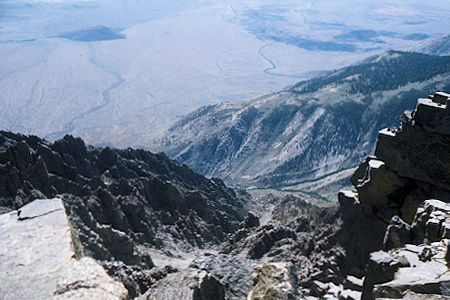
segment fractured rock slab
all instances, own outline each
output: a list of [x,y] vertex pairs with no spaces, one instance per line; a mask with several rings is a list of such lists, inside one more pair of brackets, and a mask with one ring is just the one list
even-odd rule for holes
[[73,250],[71,230],[61,199],[54,198],[33,201],[19,210],[0,215],[0,299],[50,299],[56,292],[57,299],[127,299],[128,293],[122,284],[112,280],[98,263],[91,259],[87,258],[77,261]]

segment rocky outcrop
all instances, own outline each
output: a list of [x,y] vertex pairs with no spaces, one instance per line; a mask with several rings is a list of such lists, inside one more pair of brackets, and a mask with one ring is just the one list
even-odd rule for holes
[[15,211],[0,215],[0,239],[2,243],[0,250],[0,295],[2,299],[111,299],[124,300],[128,298],[128,293],[123,284],[112,279],[98,263],[91,258],[85,257],[77,261],[74,249],[73,231],[68,221],[61,199],[39,199]]
[[297,293],[296,288],[297,287],[295,274],[294,274],[291,266],[285,263],[269,263],[258,266],[254,269],[253,280],[253,287],[247,297],[248,300],[268,299],[279,300],[294,300]]
[[363,299],[384,298],[400,298],[417,294],[447,294],[441,287],[447,284],[447,267],[444,259],[449,230],[450,214],[449,206],[450,198],[450,161],[448,151],[450,147],[450,95],[443,93],[436,93],[426,99],[419,99],[415,110],[406,112],[401,116],[402,126],[397,129],[385,129],[380,131],[375,155],[366,159],[355,172],[351,180],[357,192],[345,191],[339,193],[343,224],[341,241],[346,251],[346,266],[343,266],[349,273],[361,277],[365,275]]
[[148,272],[154,265],[149,253],[149,249],[163,249],[167,256],[177,256],[176,251],[190,251],[219,244],[227,239],[228,235],[236,230],[247,214],[244,204],[247,194],[228,189],[220,179],[208,179],[169,159],[163,154],[153,154],[143,150],[101,148],[87,147],[81,139],[68,136],[52,144],[33,136],[26,136],[0,131],[0,205],[4,209],[16,209],[38,198],[51,198],[57,196],[62,199],[76,238],[76,253],[80,256],[90,256],[100,261],[110,274],[124,282],[132,297],[146,291],[155,280]]
[[419,99],[416,109],[412,112],[406,112],[402,118],[402,126],[398,129],[385,129],[380,131],[375,156],[367,158],[365,162],[356,170],[351,180],[357,192],[341,192],[339,196],[344,224],[344,243],[350,256],[354,257],[355,267],[353,272],[357,273],[363,271],[370,252],[382,249],[385,232],[393,216],[399,216],[404,222],[411,224],[418,206],[427,199],[434,198],[450,202],[450,173],[448,153],[450,146],[450,105],[440,103],[440,93],[428,99]]
[[206,253],[203,255],[196,257],[190,265],[191,268],[206,271],[217,279],[224,286],[227,299],[232,300],[245,299],[250,290],[252,283],[252,274],[254,269],[258,264],[259,262],[236,255]]
[[[413,292],[418,297],[427,295],[431,297],[438,297],[438,295],[450,296],[448,288],[450,281],[450,272],[448,268],[449,261],[446,257],[449,241],[445,234],[445,222],[450,221],[450,204],[435,200],[427,200],[418,208],[412,225],[409,230],[405,231],[405,235],[411,237],[412,242],[417,241],[417,245],[409,243],[390,250],[371,253],[365,276],[364,287],[364,299],[381,298],[388,298],[397,299],[405,297],[408,292]],[[436,216],[441,216],[439,221]],[[391,234],[387,231],[386,235]]]
[[[340,224],[339,215],[337,209],[333,207],[320,208],[292,195],[289,195],[275,201],[277,203],[273,209],[272,216],[268,223],[257,227],[247,228],[243,225],[222,248],[221,253],[223,257],[238,257],[242,261],[240,265],[245,267],[234,266],[235,274],[244,274],[240,277],[246,283],[240,285],[249,299],[294,299],[314,296],[323,297],[329,289],[324,287],[335,283],[338,284],[346,278],[340,267],[344,254],[338,243]],[[212,262],[217,258],[211,258]]]
[[[428,99],[420,99],[415,110],[402,115],[402,128],[380,131],[375,155],[367,158],[355,171],[351,179],[356,191],[344,191],[339,194],[340,208],[334,206],[318,207],[296,196],[269,196],[249,202],[246,193],[230,190],[218,179],[206,179],[162,155],[138,150],[97,149],[69,136],[52,144],[36,138],[1,132],[0,137],[0,201],[3,211],[14,209],[27,202],[18,212],[10,212],[0,216],[0,226],[7,226],[9,230],[0,230],[0,240],[12,239],[0,256],[5,258],[5,265],[0,259],[0,271],[6,274],[0,290],[10,297],[30,295],[38,283],[45,290],[36,297],[74,298],[107,297],[120,299],[126,296],[125,285],[131,298],[150,299],[363,299],[385,298],[432,299],[449,296],[450,164],[448,153],[450,146],[450,101],[446,93],[437,93]],[[15,223],[30,226],[28,234],[40,236],[33,251],[23,246],[27,241],[16,242]],[[34,274],[41,268],[48,274],[35,280],[23,275],[30,285],[21,291],[16,288],[18,277],[10,271]],[[36,250],[41,254],[56,256],[59,264],[68,265],[64,272],[52,262],[42,266],[47,258],[33,260]],[[74,248],[69,251],[57,245],[47,251],[47,240],[56,235],[65,237],[54,241]],[[37,196],[57,196],[63,200],[30,201]],[[17,247],[23,247],[23,257],[15,259]],[[118,285],[105,271],[123,283]],[[57,232],[48,231],[42,222]],[[52,217],[62,213],[65,218]],[[256,212],[264,212],[260,219]]]
[[175,299],[194,300],[209,300],[214,299],[221,300],[225,300],[225,290],[222,284],[215,278],[206,272],[194,269],[187,269],[180,272],[168,275],[153,286],[149,292],[141,297],[142,300],[171,300]]

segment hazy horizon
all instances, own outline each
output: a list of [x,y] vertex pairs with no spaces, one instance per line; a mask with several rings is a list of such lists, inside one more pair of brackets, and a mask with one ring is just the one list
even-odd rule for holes
[[448,5],[444,0],[426,4],[416,1],[381,1],[374,3],[355,1],[175,1],[168,3],[161,1],[32,1],[21,0],[0,2],[0,53],[3,58],[0,64],[0,105],[1,109],[0,128],[37,135],[53,140],[69,133],[82,137],[92,144],[110,144],[118,146],[146,146],[149,140],[177,119],[204,105],[247,99],[272,92],[325,71],[339,68],[388,49],[410,50],[427,38],[447,33],[444,29],[449,28]]

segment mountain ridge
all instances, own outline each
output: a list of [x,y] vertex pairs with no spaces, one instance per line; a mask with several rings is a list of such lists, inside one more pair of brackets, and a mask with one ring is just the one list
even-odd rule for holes
[[[82,139],[69,136],[51,143],[36,137],[0,131],[0,207],[5,211],[18,208],[35,200],[57,197],[62,200],[76,240],[73,251],[82,256],[89,256],[101,262],[110,275],[123,282],[132,297],[144,292],[155,279],[147,272],[155,266],[152,253],[162,251],[164,255],[173,259],[179,258],[179,253],[213,247],[225,241],[246,217],[247,209],[245,204],[249,195],[228,188],[220,179],[208,179],[173,161],[163,154],[153,154],[144,150],[87,147]],[[168,273],[170,269],[159,271]]]
[[[249,187],[253,186],[260,187],[282,186],[310,180],[356,166],[374,148],[378,129],[394,126],[404,110],[414,105],[414,99],[437,90],[449,89],[450,69],[450,57],[442,57],[406,52],[390,51],[385,54],[373,57],[362,62],[295,85],[290,89],[238,103],[227,103],[203,107],[180,120],[167,130],[162,138],[154,142],[150,148],[166,152],[168,156],[186,164],[198,172],[210,177],[219,177],[238,186]],[[383,74],[395,81],[388,84],[391,89],[381,89],[386,80]]]

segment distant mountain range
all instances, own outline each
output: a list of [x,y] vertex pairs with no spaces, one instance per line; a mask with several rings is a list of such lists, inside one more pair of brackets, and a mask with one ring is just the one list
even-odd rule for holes
[[450,35],[444,35],[446,36],[442,36],[428,39],[422,43],[419,47],[418,47],[413,51],[432,55],[439,55],[443,56],[446,55],[450,55]]
[[154,143],[153,148],[163,151],[180,162],[187,164],[196,171],[209,176],[222,178],[229,183],[246,187],[267,187],[300,186],[304,183],[332,175],[342,186],[342,176],[336,176],[341,170],[344,178],[349,175],[348,169],[358,165],[363,158],[373,151],[378,132],[381,128],[395,126],[403,110],[414,106],[417,98],[437,90],[450,90],[450,56],[433,56],[409,52],[391,51],[372,57],[357,64],[334,71],[320,77],[299,83],[283,91],[243,102],[206,106],[188,115],[167,130],[164,137]]

